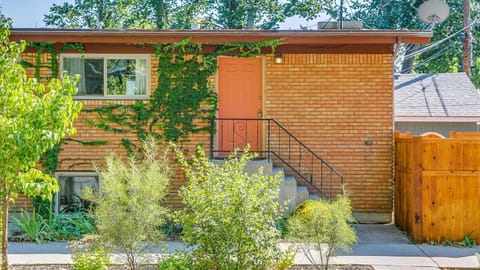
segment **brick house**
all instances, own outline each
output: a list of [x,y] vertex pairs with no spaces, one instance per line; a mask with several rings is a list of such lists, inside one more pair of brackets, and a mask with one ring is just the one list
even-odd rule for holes
[[[126,60],[135,62],[136,71],[143,70],[121,96],[110,96],[109,91],[97,86],[94,79],[89,79],[79,84],[78,99],[84,104],[84,108],[90,108],[111,102],[127,104],[137,99],[147,99],[156,86],[158,62],[149,43],[166,42],[176,42],[188,37],[194,42],[213,45],[225,42],[256,42],[270,39],[283,38],[282,43],[276,49],[274,55],[270,53],[258,58],[219,57],[219,69],[214,79],[219,98],[218,118],[264,118],[273,119],[321,158],[343,175],[343,179],[350,196],[357,219],[366,222],[387,222],[391,220],[392,205],[393,157],[393,61],[395,45],[401,43],[414,44],[430,42],[431,32],[351,30],[345,31],[200,31],[100,31],[33,29],[12,29],[11,40],[23,40],[37,42],[54,42],[59,46],[66,42],[78,42],[84,45],[85,70],[80,71],[101,81],[105,79],[105,73],[96,74],[95,67],[106,66],[107,61]],[[76,144],[64,144],[59,158],[60,164],[57,170],[57,176],[62,187],[73,192],[85,185],[93,185],[99,176],[93,171],[92,161],[100,162],[111,149],[120,154],[126,154],[120,143],[121,136],[88,126],[82,118],[93,116],[83,113],[75,123],[77,134],[74,138],[80,140],[108,140],[110,144],[93,147]],[[191,135],[190,146],[202,143],[208,152],[221,147],[223,143],[219,133],[211,139],[209,132]],[[61,69],[76,70],[75,63],[82,56],[75,52],[66,51],[58,56]],[[172,183],[172,193],[168,202],[172,207],[181,207],[181,202],[175,190],[186,180],[179,172]],[[256,149],[267,148],[267,132],[263,122]],[[302,162],[302,150],[295,160],[288,160],[290,164]],[[33,57],[34,51],[27,48],[24,57]],[[290,148],[289,143],[282,141],[282,148]],[[30,68],[28,72],[33,76],[34,70]],[[47,61],[50,55],[43,54]],[[214,147],[208,148],[212,140]],[[93,71],[86,71],[88,65]],[[42,74],[49,71],[41,69]]]

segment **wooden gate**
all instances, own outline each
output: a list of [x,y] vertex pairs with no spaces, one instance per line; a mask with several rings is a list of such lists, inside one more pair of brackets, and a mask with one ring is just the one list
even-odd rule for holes
[[440,243],[446,240],[461,241],[467,234],[474,238],[480,238],[480,211],[478,211],[480,191],[480,133],[452,133],[450,139],[417,136],[395,133],[395,188],[394,197],[395,223],[403,230],[409,233],[416,242],[423,242],[434,241]]

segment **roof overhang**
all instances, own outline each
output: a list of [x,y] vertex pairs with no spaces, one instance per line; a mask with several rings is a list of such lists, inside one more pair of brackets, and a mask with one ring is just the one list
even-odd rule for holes
[[447,122],[468,123],[480,123],[480,116],[448,116],[438,117],[416,116],[396,116],[395,118],[395,122]]
[[432,35],[432,31],[421,31],[401,30],[397,31],[387,30],[337,30],[329,31],[325,30],[307,31],[292,31],[288,30],[271,31],[249,30],[68,30],[43,28],[27,29],[11,29],[10,39],[13,41],[18,41],[22,40],[36,42],[78,42],[86,44],[90,43],[113,44],[152,43],[162,43],[177,42],[186,38],[191,38],[191,42],[209,44],[216,44],[228,42],[257,42],[274,39],[282,39],[282,45],[335,45],[344,44],[355,45],[378,44],[394,44],[398,43],[423,44],[430,42]]

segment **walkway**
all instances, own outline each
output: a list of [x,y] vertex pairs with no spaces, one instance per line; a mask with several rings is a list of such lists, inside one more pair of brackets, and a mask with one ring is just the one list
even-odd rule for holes
[[[392,225],[363,225],[355,225],[359,239],[359,243],[353,247],[351,254],[338,256],[332,259],[332,263],[339,264],[355,264],[372,265],[376,270],[391,269],[422,269],[427,270],[445,268],[479,269],[479,263],[474,253],[480,253],[480,246],[469,248],[462,248],[426,245],[414,245]],[[9,243],[9,264],[14,265],[37,264],[66,264],[71,263],[70,252],[68,248],[68,244],[64,242],[56,242],[39,245],[31,243]],[[296,264],[309,264],[303,254],[297,254],[295,261]],[[176,242],[169,242],[168,245],[171,251],[179,248],[183,248],[183,244]],[[281,243],[281,248],[286,248],[289,244]]]

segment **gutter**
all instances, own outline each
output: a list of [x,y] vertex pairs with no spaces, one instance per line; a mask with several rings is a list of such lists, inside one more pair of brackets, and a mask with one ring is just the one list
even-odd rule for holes
[[192,42],[215,44],[227,42],[257,42],[272,39],[283,39],[282,44],[309,45],[336,44],[397,44],[399,39],[405,43],[410,43],[421,44],[428,43],[433,35],[432,31],[409,31],[401,30],[397,31],[385,30],[331,30],[297,31],[286,30],[272,31],[246,30],[134,30],[74,30],[39,28],[40,29],[24,28],[12,28],[10,38],[13,42],[21,40],[39,42],[71,42],[94,43],[138,43],[161,42],[177,42],[188,37],[192,37]]
[[449,116],[451,117],[443,116],[430,117],[426,116],[396,116],[395,118],[395,122],[454,122],[461,123],[476,122],[480,122],[480,116]]

